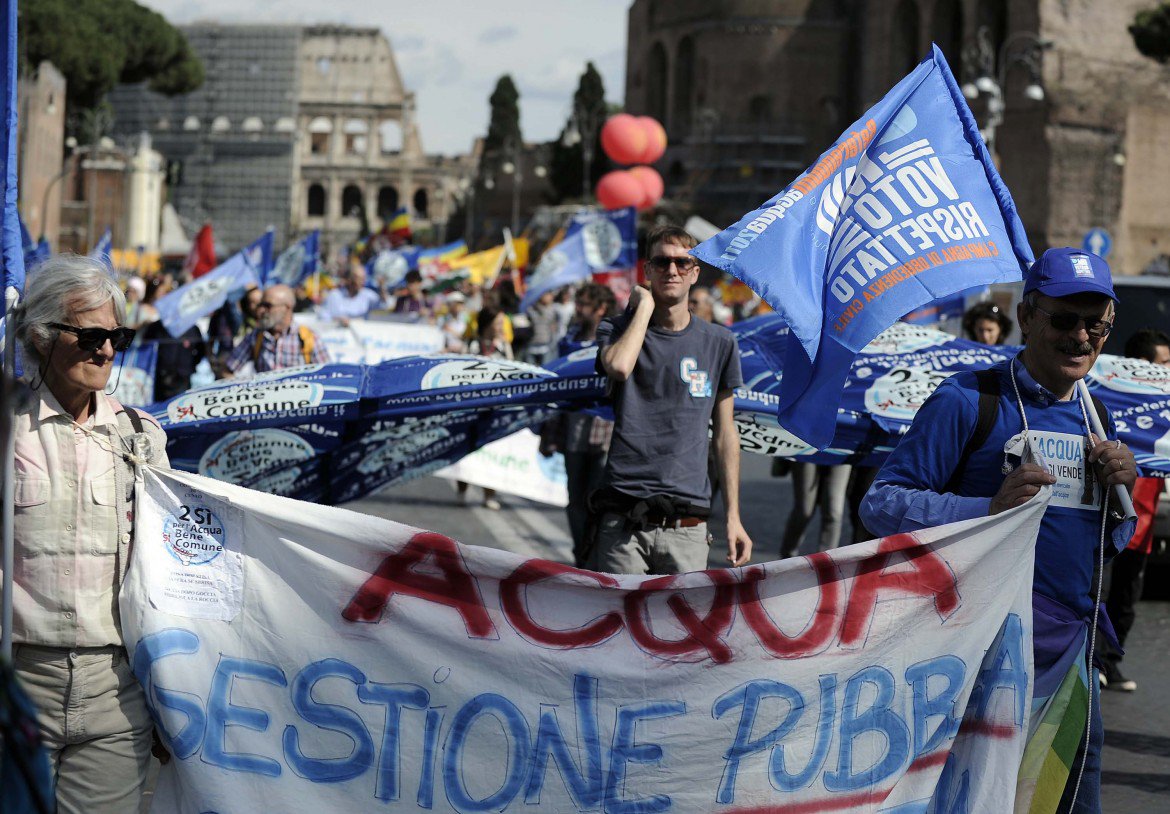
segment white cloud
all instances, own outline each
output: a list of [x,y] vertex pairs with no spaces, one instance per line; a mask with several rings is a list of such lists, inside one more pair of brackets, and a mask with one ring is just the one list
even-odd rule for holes
[[314,0],[196,0],[138,0],[178,24],[214,19],[222,22],[331,23],[378,27],[390,38],[406,87],[415,92],[424,147],[429,151],[449,154],[467,151],[476,136],[485,133],[489,115],[488,97],[500,75],[511,74],[521,94],[521,125],[525,138],[532,141],[554,139],[567,118],[573,92],[587,61],[593,61],[604,79],[608,100],[620,103],[624,97],[626,20],[630,0],[496,0],[421,0],[375,3],[364,0],[332,0],[327,5]]

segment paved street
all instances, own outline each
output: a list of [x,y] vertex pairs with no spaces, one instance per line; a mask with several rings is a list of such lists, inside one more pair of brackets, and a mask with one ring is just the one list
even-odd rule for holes
[[[1170,602],[1142,602],[1130,641],[1130,652],[1123,665],[1128,676],[1139,682],[1137,693],[1104,692],[1105,734],[1103,810],[1107,814],[1147,814],[1170,811],[1170,697],[1164,689],[1170,657]],[[500,494],[503,509],[497,513],[478,506],[483,494],[472,486],[469,506],[460,503],[452,482],[428,477],[347,505],[351,509],[440,532],[466,543],[490,546],[566,562],[571,560],[571,545],[563,510]],[[769,477],[770,461],[755,455],[744,455],[741,492],[745,525],[756,546],[755,562],[777,557],[780,533],[792,504],[791,479]],[[713,548],[711,566],[722,563],[723,549]],[[815,520],[804,542],[809,546],[818,526]],[[717,540],[722,529],[719,517],[712,522]]]

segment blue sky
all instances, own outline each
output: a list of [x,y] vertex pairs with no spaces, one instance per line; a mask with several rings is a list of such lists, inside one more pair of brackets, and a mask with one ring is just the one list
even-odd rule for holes
[[620,103],[624,95],[627,0],[399,0],[171,0],[138,0],[176,24],[212,20],[221,22],[330,23],[378,27],[390,38],[406,87],[415,92],[424,147],[429,152],[452,154],[468,151],[475,136],[487,131],[489,95],[500,74],[511,73],[521,93],[521,128],[527,141],[555,139],[567,117],[572,95],[587,60],[592,60],[603,76],[608,101]]

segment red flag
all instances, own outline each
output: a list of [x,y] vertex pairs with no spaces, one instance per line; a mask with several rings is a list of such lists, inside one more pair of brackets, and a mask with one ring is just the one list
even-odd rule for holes
[[212,270],[217,266],[212,227],[209,223],[203,226],[193,240],[192,246],[183,266],[184,275],[188,274],[193,278],[197,278]]

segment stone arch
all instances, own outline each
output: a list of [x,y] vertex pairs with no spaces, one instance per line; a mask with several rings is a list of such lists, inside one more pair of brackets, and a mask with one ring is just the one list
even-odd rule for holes
[[331,136],[333,129],[333,122],[327,117],[321,116],[310,120],[308,127],[310,153],[314,155],[325,155],[329,154]]
[[366,151],[369,128],[368,123],[362,119],[352,118],[345,121],[343,125],[344,141],[344,151],[346,155],[364,155]]
[[750,98],[747,108],[747,117],[749,122],[754,125],[765,125],[771,122],[773,118],[772,100],[770,96],[762,94],[758,94]]
[[341,213],[342,217],[357,217],[357,211],[363,207],[363,196],[361,188],[357,185],[352,183],[347,185],[342,189],[341,204]]
[[307,190],[306,215],[310,217],[324,217],[326,213],[326,192],[324,186],[319,183],[312,183]]
[[920,53],[921,25],[917,0],[901,0],[894,11],[890,30],[891,84],[895,83],[911,71],[925,55]]
[[675,127],[687,132],[692,126],[695,73],[695,44],[692,37],[686,36],[679,43],[675,62],[673,92],[673,123]]
[[416,214],[421,218],[428,218],[429,195],[427,188],[418,188],[413,195],[413,208]]
[[657,119],[665,125],[667,110],[667,79],[668,75],[666,50],[662,42],[656,42],[651,48],[648,56],[647,75],[646,108],[648,115]]
[[933,40],[940,47],[952,68],[953,72],[959,73],[961,65],[962,45],[964,40],[963,23],[963,10],[961,0],[937,0],[933,10],[931,31]]
[[377,213],[379,218],[386,221],[399,207],[399,194],[397,188],[391,185],[383,185],[378,189],[377,204]]

